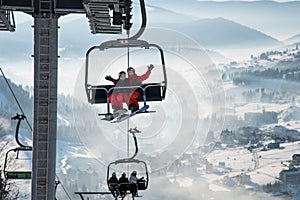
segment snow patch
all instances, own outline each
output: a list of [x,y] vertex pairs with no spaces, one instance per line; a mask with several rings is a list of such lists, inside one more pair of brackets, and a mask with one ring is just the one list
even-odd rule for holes
[[69,169],[71,169],[71,165],[68,164],[67,160],[67,156],[66,156],[60,161],[61,163],[61,167],[60,168],[62,173],[66,175]]

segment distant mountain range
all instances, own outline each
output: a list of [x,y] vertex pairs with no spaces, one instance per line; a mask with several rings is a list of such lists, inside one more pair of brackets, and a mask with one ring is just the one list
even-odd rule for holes
[[281,2],[271,1],[208,1],[186,0],[172,0],[172,4],[167,0],[148,0],[146,4],[156,6],[170,10],[179,14],[180,13],[194,19],[215,18],[221,17],[260,31],[277,38],[288,38],[296,34],[300,33],[299,18],[300,1]]
[[195,40],[200,44],[208,48],[214,49],[215,47],[238,48],[244,49],[249,48],[266,47],[268,46],[273,47],[278,46],[283,44],[274,38],[263,33],[245,26],[239,24],[235,22],[221,18],[215,18],[213,19],[202,19],[186,24],[167,24],[161,26],[170,28],[181,32],[189,36]]
[[284,41],[287,45],[288,44],[292,45],[298,43],[299,43],[300,46],[300,34],[296,34],[298,35],[295,35],[288,39]]

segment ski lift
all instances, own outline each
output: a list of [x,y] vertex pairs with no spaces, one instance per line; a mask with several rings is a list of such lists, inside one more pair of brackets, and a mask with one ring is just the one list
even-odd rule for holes
[[10,179],[31,179],[31,171],[11,171],[7,170],[8,160],[9,160],[9,156],[8,156],[10,152],[16,152],[16,158],[14,159],[19,159],[20,161],[19,154],[21,152],[33,151],[32,150],[32,148],[33,147],[22,144],[19,139],[19,131],[20,125],[22,120],[26,119],[26,116],[23,114],[20,115],[18,114],[10,119],[14,120],[18,120],[16,128],[15,137],[15,139],[19,147],[13,148],[15,149],[10,149],[6,154],[5,159],[4,166],[3,170],[4,176],[7,180]]
[[[116,161],[110,163],[107,168],[107,184],[110,189],[110,185],[109,181],[110,177],[110,173],[112,165],[116,166],[117,165],[125,165],[128,167],[129,164],[133,164],[138,165],[142,164],[143,172],[139,171],[140,174],[144,174],[146,176],[142,178],[137,180],[137,184],[128,182],[129,183],[118,183],[117,188],[122,188],[123,192],[125,192],[125,196],[132,193],[133,197],[140,197],[142,196],[137,196],[136,192],[136,196],[131,192],[133,191],[146,190],[148,187],[149,181],[149,177],[148,170],[146,162],[136,159],[135,158],[138,152],[138,146],[137,139],[135,133],[140,133],[140,131],[136,128],[132,128],[127,131],[132,134],[134,140],[135,148],[135,152],[130,158],[120,159]],[[124,195],[120,197],[124,199]],[[115,184],[117,183],[112,183]]]
[[[109,97],[113,90],[119,88],[134,88],[140,91],[142,95],[138,99],[139,102],[143,102],[144,106],[150,101],[161,101],[165,99],[166,92],[167,88],[167,80],[166,69],[165,64],[164,53],[162,49],[159,45],[155,44],[151,44],[146,41],[142,40],[128,39],[118,39],[116,40],[112,40],[104,42],[98,46],[94,46],[89,49],[86,54],[85,69],[85,88],[87,97],[89,103],[94,104],[107,104],[107,113],[105,114],[110,114]],[[101,51],[104,51],[108,49],[112,49],[115,48],[141,48],[146,50],[151,49],[155,49],[159,52],[161,64],[162,68],[163,78],[160,82],[143,84],[140,86],[120,87],[116,87],[113,85],[93,85],[89,83],[89,58],[90,54],[93,50],[98,49]]]
[[19,152],[33,151],[32,150],[32,148],[16,147],[18,148],[11,149],[6,153],[4,165],[3,171],[5,179],[7,180],[10,179],[31,179],[31,171],[27,170],[26,171],[22,171],[12,170],[13,171],[7,170],[7,166],[9,158],[9,156],[8,156],[10,152],[17,152],[16,159],[19,159]]
[[[142,190],[147,190],[149,182],[149,176],[146,162],[136,159],[121,159],[114,162],[112,162],[108,165],[107,172],[107,182],[108,188],[110,185],[109,181],[110,175],[110,173],[112,165],[117,165],[138,164],[136,165],[142,164],[144,171],[142,172],[139,171],[140,174],[144,174],[146,176],[142,179],[138,179],[137,184],[138,185],[134,186],[134,183],[120,183],[118,184],[118,188],[122,187],[123,188],[127,191],[126,192],[125,194],[131,194],[131,193],[133,186],[136,187],[137,191]],[[139,197],[141,196],[137,196],[135,197]]]

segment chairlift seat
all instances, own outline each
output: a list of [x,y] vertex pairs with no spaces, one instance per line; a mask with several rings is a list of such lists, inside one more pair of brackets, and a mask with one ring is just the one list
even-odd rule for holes
[[144,180],[138,180],[138,190],[146,190],[147,189],[146,186],[146,181]]
[[5,172],[6,179],[31,179],[32,174],[31,171],[9,171]]
[[[137,186],[133,183],[122,183],[118,184],[109,184],[109,188],[111,186],[113,186],[119,189],[120,190],[122,190],[127,191],[135,188]],[[146,180],[138,180],[137,187],[138,190],[144,190],[148,189],[146,187]]]
[[[143,96],[143,92],[141,88],[145,89],[146,101],[161,101],[165,98],[161,95],[163,94],[162,91],[164,90],[164,86],[161,85],[156,83],[147,83],[149,84],[144,84],[139,88],[137,89],[141,94],[138,98],[139,103],[144,101]],[[90,102],[95,104],[104,103],[109,103],[106,101],[108,101],[107,97],[114,91],[110,89],[114,87],[114,85],[101,85],[92,88],[92,102]]]

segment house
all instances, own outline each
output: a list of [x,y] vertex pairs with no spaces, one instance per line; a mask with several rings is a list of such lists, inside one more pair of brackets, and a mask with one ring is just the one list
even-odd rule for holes
[[297,168],[291,168],[287,170],[282,170],[279,174],[279,178],[282,183],[283,183],[282,188],[283,192],[286,192],[291,195],[300,194],[300,170]]

